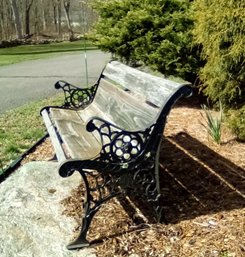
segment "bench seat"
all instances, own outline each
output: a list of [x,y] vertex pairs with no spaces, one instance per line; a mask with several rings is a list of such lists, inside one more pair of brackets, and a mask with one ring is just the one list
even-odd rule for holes
[[56,134],[61,138],[62,142],[63,151],[67,159],[71,158],[76,159],[91,159],[96,157],[99,153],[101,149],[101,143],[98,137],[96,138],[95,133],[91,133],[86,130],[86,120],[82,119],[81,115],[77,112],[73,110],[61,109],[57,109],[53,108],[51,111],[51,116],[53,120],[53,125],[56,129]]

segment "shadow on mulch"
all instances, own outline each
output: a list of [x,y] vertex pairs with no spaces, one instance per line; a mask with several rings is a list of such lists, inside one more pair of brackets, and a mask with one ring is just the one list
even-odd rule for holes
[[[245,170],[244,170],[212,150],[202,143],[188,134],[182,132],[172,137],[168,137],[164,138],[160,155],[160,185],[163,198],[162,204],[164,209],[165,217],[169,224],[176,224],[183,220],[190,220],[202,215],[214,214],[219,213],[236,209],[241,209],[245,207]],[[143,227],[147,226],[145,218],[148,218],[148,224],[152,224],[156,223],[155,216],[150,205],[145,203],[144,197],[141,199],[136,197],[132,198],[117,197],[120,203],[120,207],[115,205],[104,213],[99,211],[98,220],[95,219],[94,226],[95,230],[92,237],[101,232],[101,227],[108,226],[106,230],[107,235],[102,235],[96,239],[91,241],[92,246],[102,242],[106,239],[113,238],[130,233]],[[81,197],[84,193],[83,185],[80,189],[75,191],[69,199],[76,199],[75,208],[70,208],[77,213],[70,216],[76,216],[80,211]],[[113,229],[109,229],[110,219],[118,221]],[[120,216],[122,206],[125,211],[129,219]],[[137,211],[137,207],[143,215],[143,216]],[[100,223],[106,219],[106,224]],[[125,228],[119,228],[124,223]],[[67,213],[69,216],[69,207]]]
[[245,171],[230,161],[221,156],[196,139],[185,133],[180,133],[176,135],[177,136],[165,138],[162,146],[160,158],[160,174],[161,188],[164,199],[165,212],[166,218],[169,223],[177,223],[182,220],[192,219],[198,216],[236,209],[240,209],[245,207]]
[[[172,224],[180,222],[182,220],[189,220],[202,215],[212,214],[235,209],[240,209],[245,207],[245,171],[227,159],[226,159],[186,133],[181,132],[175,136],[164,138],[160,156],[160,185],[163,198],[162,204],[164,209],[165,217],[168,223]],[[131,206],[132,202],[144,215],[150,223],[155,223],[156,220],[149,205],[144,204],[144,199],[130,197],[131,202],[124,198],[118,198],[124,209],[137,225],[145,221],[135,212],[137,211]]]
[[174,108],[179,107],[186,107],[196,109],[202,109],[201,105],[202,106],[204,104],[209,106],[210,108],[210,104],[212,107],[212,104],[208,102],[207,97],[204,96],[200,93],[199,93],[197,88],[194,88],[194,90],[192,96],[186,98],[182,98],[177,101],[174,106]]

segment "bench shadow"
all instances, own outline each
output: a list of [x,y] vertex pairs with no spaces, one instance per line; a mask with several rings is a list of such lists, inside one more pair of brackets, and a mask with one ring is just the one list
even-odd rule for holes
[[173,137],[166,137],[162,145],[160,160],[160,175],[161,189],[164,199],[164,208],[167,219],[169,223],[176,223],[182,220],[192,219],[198,216],[217,213],[223,211],[227,211],[235,209],[240,209],[245,207],[245,170],[220,155],[206,146],[196,139],[187,134],[182,132]]
[[[162,203],[166,219],[169,224],[175,224],[183,220],[190,220],[203,215],[216,214],[223,211],[227,211],[245,208],[245,170],[220,155],[188,134],[182,132],[172,137],[166,137],[163,140],[160,156],[160,179],[161,191],[163,198]],[[109,235],[101,237],[91,241],[91,245],[97,245],[110,238],[115,238],[122,235],[143,229],[148,229],[144,225],[156,223],[156,219],[150,204],[145,202],[144,198],[130,196],[121,196],[117,198],[121,206],[129,216],[135,226],[134,228],[121,231],[121,229],[113,231]]]
[[[240,209],[245,207],[245,170],[215,152],[199,141],[188,134],[182,132],[173,137],[164,138],[160,156],[160,179],[161,191],[163,198],[162,203],[167,222],[171,224],[177,223],[183,220],[188,220],[202,215],[213,214],[223,211],[227,211],[235,209]],[[139,224],[145,222],[144,218],[138,215],[131,203],[140,210],[149,223],[157,223],[150,205],[144,202],[144,200],[130,195],[130,203],[128,199],[118,198],[124,209],[132,219],[135,224]]]

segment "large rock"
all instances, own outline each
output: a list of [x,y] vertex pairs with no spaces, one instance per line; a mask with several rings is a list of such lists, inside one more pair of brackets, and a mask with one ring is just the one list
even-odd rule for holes
[[57,170],[57,163],[49,162],[32,162],[25,165],[16,171],[6,180],[0,184],[0,257],[54,257],[85,257],[90,257],[94,256],[92,249],[85,249],[77,251],[69,251],[65,248],[67,243],[72,240],[73,231],[75,224],[73,219],[62,215],[62,206],[59,202],[68,196],[72,189],[79,185],[80,179],[79,174],[74,174],[70,177],[65,179],[59,176]]

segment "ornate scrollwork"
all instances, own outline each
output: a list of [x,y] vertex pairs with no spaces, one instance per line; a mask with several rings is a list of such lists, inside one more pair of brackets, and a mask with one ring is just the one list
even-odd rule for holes
[[97,159],[105,162],[116,163],[127,163],[140,156],[145,149],[146,143],[147,143],[153,129],[154,125],[153,125],[145,130],[133,132],[126,131],[98,117],[95,117],[87,123],[87,130],[91,132],[96,130],[100,135],[102,143],[102,149],[100,155]]
[[145,196],[147,201],[152,204],[153,207],[156,214],[157,221],[160,222],[165,220],[165,219],[162,212],[162,204],[160,203],[161,193],[160,195],[160,190],[158,186],[158,181],[156,181],[157,177],[156,178],[156,167],[157,169],[157,173],[158,171],[158,166],[155,165],[159,165],[158,164],[158,160],[155,160],[155,155],[152,155],[148,157],[145,157],[143,161],[134,169],[136,169],[134,173],[133,174],[133,181],[134,189],[133,187],[134,195],[144,195]]
[[75,109],[83,109],[89,105],[93,100],[98,86],[98,84],[96,84],[90,88],[80,88],[70,84],[64,81],[59,81],[55,83],[55,88],[58,89],[62,88],[64,92],[65,97],[63,107]]

